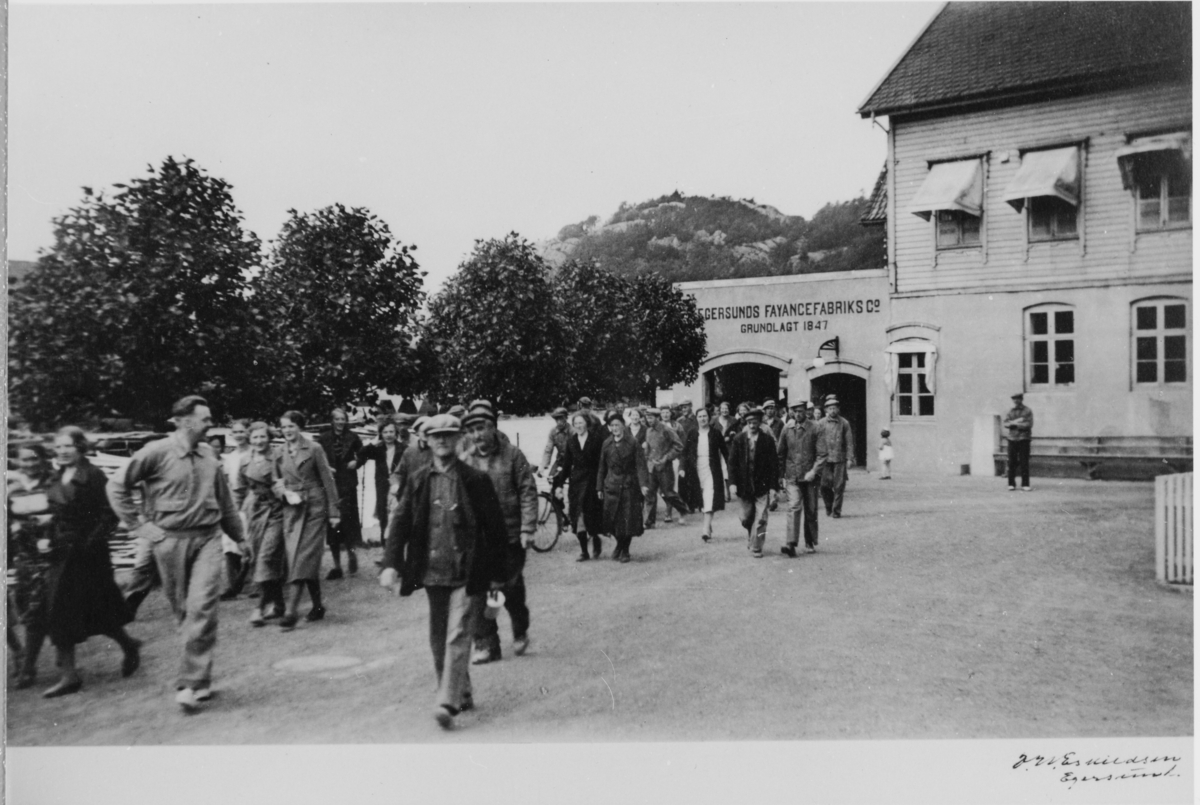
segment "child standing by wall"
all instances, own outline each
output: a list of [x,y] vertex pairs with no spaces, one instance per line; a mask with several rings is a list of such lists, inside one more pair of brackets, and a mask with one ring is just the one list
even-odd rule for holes
[[890,438],[890,431],[885,429],[881,433],[881,439],[879,447],[879,458],[881,466],[881,472],[880,479],[891,479],[891,473],[890,466],[893,456],[893,450]]

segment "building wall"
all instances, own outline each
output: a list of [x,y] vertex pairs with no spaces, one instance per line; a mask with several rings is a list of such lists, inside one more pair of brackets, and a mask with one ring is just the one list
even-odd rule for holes
[[[897,322],[935,322],[938,354],[934,418],[900,419],[889,410],[896,471],[931,470],[955,473],[971,461],[973,429],[977,416],[1003,415],[1011,406],[1011,395],[1021,391],[1035,415],[1035,436],[1189,436],[1192,432],[1192,383],[1180,388],[1135,386],[1132,379],[1132,303],[1148,296],[1172,296],[1187,300],[1190,309],[1192,290],[1190,282],[1165,285],[1112,287],[963,295],[938,295],[892,299],[891,316]],[[1075,384],[1068,389],[1032,391],[1025,385],[1025,309],[1042,303],[1060,303],[1075,307]]]
[[[1174,127],[1191,129],[1191,84],[1181,84],[1107,92],[1080,98],[1014,106],[925,120],[892,119],[894,166],[891,192],[895,242],[889,252],[895,261],[895,288],[897,295],[1072,287],[1141,281],[1150,282],[1191,279],[1191,229],[1134,234],[1135,205],[1132,194],[1123,187],[1114,153],[1127,143],[1127,136]],[[1005,189],[1020,166],[1019,151],[1033,147],[1061,145],[1084,140],[1081,240],[1027,244],[1024,216],[1002,200]],[[908,211],[909,203],[929,172],[928,161],[986,154],[983,244],[980,248],[936,251],[933,225]]]
[[[794,276],[681,283],[677,287],[694,298],[706,322],[708,357],[696,382],[660,394],[660,402],[705,401],[704,373],[715,366],[752,361],[772,366],[781,371],[781,390],[786,390],[789,400],[809,399],[812,378],[840,371],[866,380],[868,436],[885,426],[888,414],[882,364],[888,320],[888,285],[886,269],[870,270]],[[835,337],[839,338],[839,361],[830,350],[822,353],[827,362],[823,368],[813,365],[820,345]],[[867,450],[868,467],[874,467],[874,450]]]
[[[1135,234],[1135,199],[1123,186],[1114,153],[1130,136],[1175,128],[1191,129],[1191,85],[1165,85],[923,120],[892,119],[889,149],[894,156],[889,199],[893,289],[888,340],[914,336],[931,340],[937,348],[935,417],[899,419],[888,400],[898,470],[957,471],[971,460],[972,438],[977,417],[1002,414],[1011,406],[1010,395],[1020,390],[1035,413],[1035,436],[1190,436],[1192,432],[1192,360],[1186,385],[1137,386],[1133,381],[1132,302],[1154,296],[1178,297],[1188,302],[1188,354],[1191,359],[1192,229]],[[1025,218],[1001,198],[1020,165],[1020,149],[1084,141],[1080,238],[1077,242],[1027,243]],[[911,213],[908,205],[927,175],[930,161],[985,155],[985,193],[981,248],[936,251],[933,224]],[[1025,309],[1045,302],[1072,306],[1075,314],[1075,384],[1067,389],[1032,391],[1026,386]]]

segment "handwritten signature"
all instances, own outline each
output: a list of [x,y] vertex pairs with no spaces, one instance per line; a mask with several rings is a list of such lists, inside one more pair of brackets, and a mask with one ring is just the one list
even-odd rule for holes
[[1060,756],[1049,756],[1020,754],[1016,763],[1011,767],[1015,770],[1041,767],[1051,770],[1060,770],[1064,773],[1058,780],[1070,789],[1077,784],[1133,779],[1180,777],[1176,770],[1180,757],[1171,755],[1109,756],[1081,758],[1074,752],[1067,752]]

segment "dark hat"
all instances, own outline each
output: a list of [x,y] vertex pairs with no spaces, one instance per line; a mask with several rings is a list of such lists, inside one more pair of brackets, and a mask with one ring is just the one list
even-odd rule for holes
[[461,425],[458,418],[450,414],[441,414],[430,418],[425,424],[423,433],[426,435],[431,435],[441,433],[450,433],[457,434],[461,433]]
[[486,420],[495,423],[497,419],[489,401],[483,400],[477,400],[472,402],[469,411],[461,422],[465,426],[469,426],[479,421]]
[[565,418],[569,416],[568,410],[564,407],[561,406],[554,409],[551,414],[552,418]]
[[614,409],[607,412],[604,420],[606,425],[610,423],[614,420],[618,420],[624,423],[624,419],[621,413]]
[[1011,398],[1017,400],[1023,400],[1023,393],[1018,392],[1012,395]]
[[747,419],[754,417],[760,420],[764,417],[763,409],[755,407],[757,408],[751,408],[745,415]]
[[684,400],[679,403],[679,406],[682,407],[686,406],[689,407],[693,407],[693,402],[689,400]]
[[659,408],[655,407],[647,407],[643,410],[643,414],[647,416],[655,416],[661,418],[661,412]]
[[467,410],[473,410],[478,407],[484,407],[494,412],[494,406],[489,400],[483,399],[477,399],[470,402]]
[[578,402],[579,407],[585,407],[589,408],[592,407],[592,400],[588,397],[582,397]]

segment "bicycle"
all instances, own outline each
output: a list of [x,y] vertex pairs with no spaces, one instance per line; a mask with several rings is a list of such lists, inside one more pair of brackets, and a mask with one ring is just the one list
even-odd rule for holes
[[[535,478],[539,486],[537,527],[529,545],[537,552],[545,553],[554,549],[563,531],[568,528],[567,518],[560,501],[554,499],[554,490],[547,479],[536,473]],[[565,486],[561,488],[564,499],[566,495]]]

